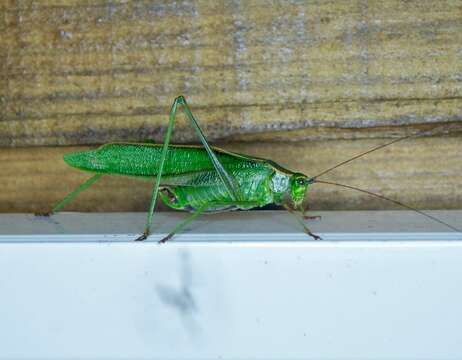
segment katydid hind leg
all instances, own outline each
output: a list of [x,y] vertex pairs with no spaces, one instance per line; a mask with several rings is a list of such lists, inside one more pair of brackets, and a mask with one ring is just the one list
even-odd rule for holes
[[158,173],[153,188],[150,205],[147,218],[146,226],[143,234],[135,240],[140,241],[144,240],[149,236],[154,210],[157,200],[163,169],[174,124],[178,105],[182,105],[185,113],[187,117],[196,131],[208,154],[215,168],[232,198],[232,199],[237,201],[240,198],[237,183],[233,177],[227,172],[209,145],[187,103],[183,96],[179,96],[174,100],[169,117],[169,125],[164,140]]
[[239,201],[241,198],[241,196],[238,184],[234,177],[229,174],[229,173],[224,167],[210,146],[201,129],[197,121],[183,96],[179,96],[175,101],[179,100],[178,101],[183,107],[183,111],[188,119],[191,123],[201,141],[209,156],[215,168],[232,199],[235,201]]
[[135,241],[141,241],[145,240],[149,236],[155,207],[157,200],[163,170],[170,140],[173,131],[174,121],[178,104],[178,100],[176,98],[172,105],[169,116],[169,123],[166,134],[164,140],[158,172],[155,180],[151,196],[150,206],[149,209],[145,229],[142,235],[135,239]]

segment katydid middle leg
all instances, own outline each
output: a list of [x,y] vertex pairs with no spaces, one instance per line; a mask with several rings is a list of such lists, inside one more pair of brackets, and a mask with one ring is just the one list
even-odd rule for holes
[[173,130],[174,122],[178,106],[181,105],[186,116],[191,123],[205,148],[212,162],[215,169],[218,173],[221,179],[232,199],[236,201],[240,199],[240,192],[236,181],[227,171],[223,166],[211,148],[207,141],[194,116],[188,106],[184,97],[179,95],[174,101],[171,108],[169,116],[169,125],[164,140],[158,172],[155,181],[152,192],[150,206],[147,217],[146,225],[143,234],[136,239],[138,242],[146,239],[150,232],[155,205],[157,201],[162,174],[170,140]]
[[213,207],[228,206],[234,205],[239,206],[239,205],[243,206],[254,207],[258,206],[259,204],[255,202],[241,201],[225,201],[221,202],[212,202],[205,204],[200,207],[192,214],[188,217],[182,222],[177,225],[168,235],[159,241],[159,243],[164,243],[169,240],[177,233],[180,231],[188,224],[209,208]]

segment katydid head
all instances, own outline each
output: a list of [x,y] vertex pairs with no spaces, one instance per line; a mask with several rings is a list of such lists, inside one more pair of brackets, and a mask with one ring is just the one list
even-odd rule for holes
[[290,197],[293,202],[295,208],[301,208],[303,202],[307,191],[308,187],[313,181],[305,175],[301,173],[294,173],[290,178],[289,183],[290,193]]

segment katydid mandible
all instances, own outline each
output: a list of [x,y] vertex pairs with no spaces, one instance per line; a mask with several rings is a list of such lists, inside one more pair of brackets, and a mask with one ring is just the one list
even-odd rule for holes
[[[144,231],[136,240],[145,240],[149,235],[155,207],[158,197],[168,206],[177,210],[185,210],[193,213],[174,228],[161,242],[166,242],[200,214],[227,211],[239,209],[246,210],[271,204],[280,205],[294,215],[305,232],[315,239],[321,239],[309,229],[303,221],[307,218],[303,204],[309,186],[315,183],[321,183],[356,190],[394,203],[417,212],[455,231],[460,230],[433,216],[394,200],[368,191],[347,185],[318,180],[319,177],[334,169],[358,158],[402,140],[423,134],[411,135],[394,140],[365,152],[332,167],[313,177],[288,170],[270,160],[226,151],[209,145],[196,119],[183,96],[179,96],[174,101],[170,111],[169,122],[163,144],[141,143],[108,143],[94,150],[69,153],[64,155],[65,162],[71,166],[95,174],[69,194],[61,201],[53,207],[52,213],[58,212],[81,192],[88,188],[104,175],[111,174],[128,176],[153,181],[151,200]],[[176,113],[180,106],[204,146],[170,145]]]

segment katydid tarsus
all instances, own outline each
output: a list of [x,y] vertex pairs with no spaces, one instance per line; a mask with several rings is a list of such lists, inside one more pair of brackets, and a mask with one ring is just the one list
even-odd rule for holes
[[[310,231],[304,222],[307,218],[303,204],[309,186],[316,183],[325,184],[356,190],[389,201],[418,213],[455,231],[461,230],[431,215],[390,198],[348,185],[318,180],[322,175],[361,157],[402,140],[422,135],[429,131],[399,138],[371,149],[336,165],[312,177],[288,170],[270,160],[229,152],[209,145],[197,121],[183,96],[179,96],[174,101],[170,111],[169,122],[163,144],[141,143],[108,143],[94,150],[75,152],[64,155],[64,160],[71,166],[95,174],[69,194],[61,201],[53,207],[52,213],[58,212],[81,192],[89,187],[104,175],[111,174],[128,176],[153,181],[151,200],[144,231],[136,240],[145,240],[149,235],[155,207],[159,195],[164,203],[173,209],[189,211],[193,213],[179,224],[159,242],[164,242],[180,231],[190,222],[204,212],[211,213],[238,209],[246,210],[271,204],[281,205],[296,217],[297,221],[306,233],[315,239],[321,238]],[[203,146],[169,145],[177,111],[180,106],[197,134]]]

